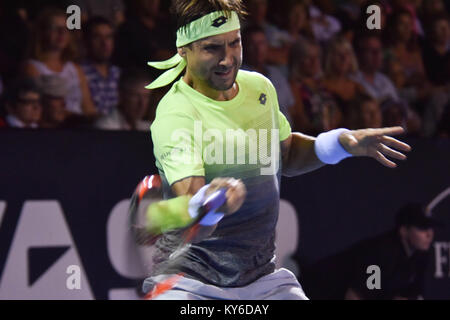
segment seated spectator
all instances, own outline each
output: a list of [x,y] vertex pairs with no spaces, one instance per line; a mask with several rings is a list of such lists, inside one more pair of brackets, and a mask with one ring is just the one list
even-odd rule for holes
[[407,128],[408,115],[408,108],[404,103],[400,102],[387,101],[382,105],[382,109],[383,127],[387,127],[402,126],[403,128]]
[[[360,242],[353,247],[351,273],[352,277],[349,281],[345,298],[352,300],[392,300],[414,300],[423,299],[425,274],[430,257],[430,248],[434,238],[434,228],[438,223],[426,214],[424,209],[419,203],[411,203],[402,207],[398,212],[396,218],[395,228],[380,235]],[[381,269],[381,287],[376,290],[370,290],[367,285],[368,274],[366,269],[373,264]]]
[[269,78],[273,84],[277,92],[280,109],[287,118],[290,123],[291,121],[289,111],[295,103],[295,101],[287,80],[279,70],[278,68],[267,64],[267,40],[264,31],[261,27],[251,26],[246,28],[242,35],[243,43],[243,56],[244,54],[242,69],[246,70],[259,72]]
[[118,85],[120,74],[120,68],[111,64],[111,58],[114,48],[114,29],[110,22],[104,18],[100,17],[94,17],[89,21],[84,29],[85,40],[87,51],[87,59],[81,65],[83,71],[86,76],[91,95],[98,114],[105,115],[110,114],[117,105],[118,101]]
[[445,4],[443,0],[423,0],[422,3],[420,10],[419,16],[421,21],[425,24],[429,24],[436,15],[441,14],[446,12],[446,8]]
[[110,130],[131,130],[148,131],[150,127],[152,120],[148,121],[144,119],[148,111],[151,93],[151,91],[145,88],[151,81],[150,77],[144,72],[139,70],[131,69],[121,74],[119,85],[119,103],[117,108],[109,115],[103,117],[98,120],[95,126],[99,129]]
[[413,31],[413,18],[408,10],[402,10],[393,13],[388,20],[388,25],[386,30],[387,36],[387,51],[388,55],[395,57],[401,68],[404,74],[405,82],[404,87],[414,89],[415,95],[409,97],[408,103],[411,105],[427,97],[430,93],[430,87],[425,72],[423,64],[421,52],[418,45],[417,38]]
[[371,97],[366,94],[360,94],[351,101],[345,109],[346,127],[350,129],[355,130],[365,128],[381,128],[383,123],[382,112],[377,100]]
[[20,68],[21,64],[26,57],[28,44],[30,39],[30,32],[27,19],[26,14],[22,7],[25,4],[21,1],[0,1],[0,73],[5,84],[11,80],[16,78]]
[[418,17],[418,12],[422,4],[423,0],[416,1],[404,0],[391,0],[390,3],[393,12],[405,10],[409,12],[412,19],[412,29],[415,35],[419,36],[423,36],[424,34],[422,23]]
[[399,97],[396,89],[391,80],[381,72],[383,65],[383,46],[379,35],[375,33],[361,34],[356,40],[356,50],[358,57],[359,69],[352,78],[355,81],[361,85],[370,96],[378,100],[379,104],[387,100],[399,101]]
[[58,9],[48,8],[50,9],[44,9],[37,19],[34,29],[33,40],[31,46],[31,59],[26,62],[24,69],[25,76],[36,78],[42,75],[59,75],[67,80],[69,88],[66,98],[66,107],[69,112],[90,117],[94,116],[97,114],[91,98],[85,75],[79,66],[74,63],[75,51],[71,39],[71,35],[66,25],[66,21],[67,17],[65,12]]
[[287,69],[285,68],[288,62],[289,48],[292,41],[290,35],[273,24],[267,21],[268,1],[266,0],[250,0],[248,3],[248,10],[249,14],[248,19],[244,20],[242,26],[242,33],[247,27],[254,26],[262,28],[266,36],[268,46],[267,63],[284,67],[283,73],[287,73]]
[[426,26],[426,40],[424,44],[422,54],[423,56],[426,73],[429,79],[434,86],[448,86],[445,90],[450,91],[450,23],[449,16],[443,13],[435,16]]
[[56,75],[43,75],[38,78],[38,83],[42,96],[42,117],[40,123],[40,128],[62,128],[70,113],[66,109],[66,103],[65,98],[68,91],[66,79]]
[[336,37],[330,44],[326,53],[324,84],[325,88],[334,95],[336,100],[340,103],[342,108],[357,96],[357,95],[365,93],[364,88],[349,77],[358,70],[357,62],[351,43],[344,38],[340,37]]
[[80,7],[82,15],[81,18],[83,24],[89,20],[93,17],[99,16],[111,22],[114,26],[118,26],[125,21],[124,5],[122,0],[104,0],[100,1],[96,0],[72,0],[71,4],[77,5]]
[[[337,19],[323,10],[327,7],[332,6],[332,3],[328,1],[316,1],[309,6],[309,14],[311,18],[312,29],[314,36],[315,40],[322,44],[328,41],[335,35],[340,32],[341,28],[341,24],[338,19]],[[312,2],[311,0],[304,1],[308,4]]]
[[324,131],[324,127],[340,126],[336,121],[330,122],[330,114],[334,116],[333,120],[339,120],[341,112],[332,96],[326,89],[323,84],[321,60],[321,51],[320,47],[317,43],[307,40],[302,40],[295,43],[291,49],[289,66],[291,73],[289,79],[290,85],[296,101],[295,108],[292,109],[291,115],[293,123],[293,130],[297,130],[309,134],[316,135]]
[[8,89],[5,94],[5,108],[7,114],[5,118],[6,126],[13,128],[38,128],[38,124],[41,118],[42,111],[41,100],[41,95],[38,87],[35,81],[31,79],[18,79]]
[[160,9],[160,0],[136,0],[129,3],[129,15],[126,20],[118,29],[116,35],[116,43],[114,55],[114,63],[123,68],[135,67],[146,68],[148,61],[159,61],[167,59],[173,56],[176,51],[174,33],[169,22],[170,20],[162,16]]
[[304,38],[311,40],[314,40],[314,34],[312,29],[310,17],[309,8],[305,2],[301,0],[291,1],[287,9],[288,15],[287,24],[286,29],[289,34],[290,38],[290,42],[293,43],[298,40]]

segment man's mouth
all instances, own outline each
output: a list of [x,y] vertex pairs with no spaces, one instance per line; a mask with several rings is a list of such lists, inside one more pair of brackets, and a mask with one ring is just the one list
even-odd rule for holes
[[227,77],[231,74],[232,70],[233,69],[230,69],[226,71],[216,71],[214,72],[217,76],[222,77]]

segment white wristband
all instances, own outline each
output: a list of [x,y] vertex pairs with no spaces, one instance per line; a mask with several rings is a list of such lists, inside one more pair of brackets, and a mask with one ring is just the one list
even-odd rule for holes
[[345,150],[339,141],[339,137],[342,133],[351,131],[344,128],[339,128],[326,132],[322,133],[316,138],[314,147],[317,156],[323,163],[330,164],[335,164],[348,157],[353,156]]
[[[205,193],[209,186],[209,183],[197,191],[197,193],[192,197],[190,201],[188,210],[191,217],[194,218],[198,215],[198,208],[202,205],[205,200]],[[224,217],[224,213],[222,213],[211,211],[204,216],[200,221],[199,224],[203,226],[212,226],[216,224]]]

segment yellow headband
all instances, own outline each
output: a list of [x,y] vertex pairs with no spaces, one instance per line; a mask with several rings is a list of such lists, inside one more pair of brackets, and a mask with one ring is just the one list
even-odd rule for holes
[[[185,26],[178,28],[176,44],[177,48],[181,47],[198,40],[212,36],[221,34],[240,29],[240,23],[237,13],[233,11],[227,16],[223,11],[215,11],[191,22]],[[186,60],[177,53],[171,58],[165,61],[153,62],[148,62],[148,65],[161,70],[170,69],[161,75],[149,85],[145,88],[149,89],[153,89],[165,86],[169,84],[176,79],[186,66]]]

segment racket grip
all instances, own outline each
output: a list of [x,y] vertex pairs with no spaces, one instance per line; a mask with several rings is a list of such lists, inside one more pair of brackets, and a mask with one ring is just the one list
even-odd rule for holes
[[203,202],[205,203],[201,206],[205,209],[204,210],[208,212],[215,211],[221,207],[226,201],[226,194],[227,190],[226,188],[222,188],[209,195],[208,198]]
[[206,197],[205,195],[207,188],[208,190],[209,185],[205,185],[193,196],[189,204],[189,213],[193,219],[194,218],[200,215],[204,217],[199,221],[199,225],[206,226],[212,226],[216,224],[224,217],[224,213],[214,212],[217,210],[226,202],[226,188],[222,188],[216,191],[212,194]]

